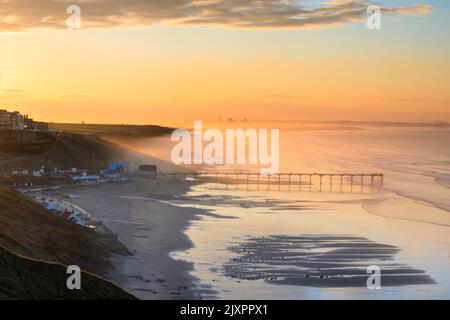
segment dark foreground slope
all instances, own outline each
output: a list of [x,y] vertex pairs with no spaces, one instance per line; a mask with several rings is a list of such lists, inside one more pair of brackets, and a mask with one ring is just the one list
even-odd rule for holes
[[12,299],[19,300],[55,299],[74,300],[94,300],[101,299],[116,300],[123,300],[134,299],[134,297],[110,282],[88,273],[82,271],[81,278],[81,290],[68,290],[66,284],[68,274],[66,274],[67,267],[60,264],[48,263],[27,258],[16,255],[0,247],[0,300]]
[[[111,252],[126,253],[123,247],[116,241],[79,226],[63,218],[56,216],[19,193],[10,189],[0,187],[0,250],[0,288],[8,288],[18,286],[15,292],[5,291],[0,291],[0,296],[7,297],[9,292],[12,298],[17,298],[17,295],[27,299],[31,293],[35,298],[59,298],[63,293],[59,291],[59,287],[51,288],[59,278],[67,278],[66,269],[62,265],[77,265],[84,271],[100,275],[105,275],[111,267],[109,260]],[[100,289],[104,287],[106,291],[114,287],[109,284],[104,283],[103,279],[86,277],[90,279],[86,285],[93,285],[97,282]],[[120,289],[115,287],[118,298],[127,295]],[[86,298],[91,297],[96,292],[89,292]],[[41,261],[37,262],[24,259],[23,257]],[[103,296],[104,292],[98,291],[98,297]],[[37,279],[34,284],[29,283],[33,278]],[[50,295],[54,288],[55,296]],[[56,263],[61,265],[53,265],[48,263]],[[65,289],[65,280],[62,285]]]
[[99,274],[105,273],[109,267],[109,249],[107,241],[101,238],[95,233],[79,226],[66,219],[60,217],[49,212],[45,209],[17,192],[0,186],[0,246],[9,250],[14,253],[35,259],[71,265],[78,265],[84,270]]

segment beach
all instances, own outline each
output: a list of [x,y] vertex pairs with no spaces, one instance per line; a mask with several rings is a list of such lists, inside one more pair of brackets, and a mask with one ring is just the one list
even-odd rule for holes
[[[384,172],[386,181],[383,189],[354,188],[353,192],[292,190],[247,190],[243,187],[215,188],[214,184],[138,178],[127,183],[85,187],[76,190],[76,203],[118,235],[119,239],[132,252],[131,256],[115,255],[112,262],[115,268],[110,275],[111,280],[142,299],[322,299],[446,299],[450,297],[450,250],[448,202],[448,153],[444,147],[448,131],[434,132],[402,132],[402,149],[393,138],[389,143],[375,142],[373,138],[382,135],[392,138],[392,131],[368,131],[356,133],[341,132],[331,135],[327,132],[292,134],[300,151],[308,144],[308,155],[284,152],[293,159],[284,159],[284,169],[293,171],[293,163],[303,172]],[[382,274],[382,289],[372,290],[367,288],[368,266],[379,266]],[[435,142],[431,147],[423,137],[431,135]],[[425,158],[430,150],[438,160]],[[339,142],[343,148],[330,148]],[[391,156],[394,148],[397,156]]]
[[192,248],[192,242],[183,232],[193,220],[198,219],[198,215],[205,214],[201,210],[189,208],[177,208],[171,205],[166,201],[173,199],[187,190],[189,186],[185,185],[165,184],[158,184],[146,179],[140,179],[127,183],[82,187],[75,190],[78,199],[70,200],[90,212],[94,220],[102,221],[111,231],[117,234],[119,239],[128,249],[132,255],[113,255],[112,262],[114,269],[110,274],[110,278],[117,284],[142,299],[184,299],[195,298],[196,292],[201,290],[193,287],[194,283],[192,277],[189,273],[193,268],[190,263],[173,259],[168,254],[173,251],[184,250]]
[[[281,192],[267,204],[265,199],[275,194],[265,192],[219,191],[207,190],[200,187],[195,187],[188,195],[198,199],[184,204],[211,211],[223,218],[207,217],[193,222],[187,233],[196,246],[188,251],[177,252],[174,256],[181,260],[194,261],[196,268],[192,274],[203,283],[212,285],[219,293],[215,298],[226,299],[336,299],[417,299],[448,298],[450,290],[449,267],[448,227],[405,220],[382,217],[368,213],[364,207],[384,194],[341,194]],[[366,285],[368,267],[374,265],[381,267],[382,288],[378,290],[369,290]]]
[[[447,226],[441,226],[381,217],[367,213],[362,207],[372,205],[371,194],[332,194],[281,192],[267,203],[268,192],[217,191],[198,185],[169,181],[156,182],[148,179],[139,179],[128,183],[82,187],[75,190],[78,199],[71,200],[86,209],[95,220],[100,220],[116,234],[132,255],[113,255],[112,262],[114,268],[108,277],[115,283],[142,299],[161,299],[256,298],[260,299],[357,298],[448,298],[448,245],[429,241],[429,234],[435,234],[435,240],[446,239]],[[387,287],[380,291],[370,291],[365,287],[366,267],[372,264],[380,265],[390,277],[382,283]],[[327,261],[317,261],[317,254],[329,249],[339,249],[337,259],[321,255]],[[316,261],[308,261],[307,255],[298,255],[302,251],[316,255]],[[300,273],[292,271],[292,265],[302,268]],[[261,264],[263,255],[268,259]],[[252,247],[257,251],[243,250]],[[252,261],[254,254],[259,258]]]

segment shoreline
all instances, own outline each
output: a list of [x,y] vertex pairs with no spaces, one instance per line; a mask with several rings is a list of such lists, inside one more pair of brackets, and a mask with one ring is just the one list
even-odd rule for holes
[[[76,203],[87,209],[90,203],[95,210],[89,209],[94,218],[101,221],[119,237],[119,241],[125,245],[134,255],[130,256],[113,255],[110,262],[117,268],[109,274],[111,281],[142,299],[214,299],[219,298],[224,287],[218,286],[216,280],[204,279],[205,268],[218,268],[214,264],[221,259],[214,255],[206,260],[198,257],[197,245],[204,252],[210,252],[212,247],[217,254],[224,254],[222,247],[209,246],[207,241],[213,241],[222,231],[216,230],[222,223],[201,222],[202,216],[233,220],[244,213],[227,213],[233,206],[237,210],[252,210],[252,205],[244,205],[239,201],[235,203],[233,199],[222,195],[226,210],[208,210],[208,203],[199,198],[201,208],[196,208],[197,200],[185,195],[190,191],[194,191],[196,183],[181,183],[177,181],[148,180],[140,178],[136,181],[105,187],[104,185],[84,186],[76,191],[80,201],[87,204]],[[380,216],[367,210],[367,200],[342,200],[343,210],[341,216],[358,220],[356,214],[364,212],[368,215],[360,218],[367,220],[363,225],[347,226],[351,234],[362,236],[374,241],[373,246],[383,243],[392,246],[393,250],[399,253],[398,259],[406,262],[404,270],[418,273],[409,278],[397,276],[390,294],[399,294],[404,280],[409,285],[434,285],[433,277],[425,273],[426,266],[413,260],[409,246],[403,248],[402,241],[406,233],[398,239],[392,238],[397,234],[387,230],[394,227],[388,217]],[[311,224],[310,232],[320,227],[320,222],[314,217],[315,223],[311,219],[315,211],[325,213],[330,209],[308,206],[304,208],[291,205],[288,199],[280,199],[280,204],[269,209],[283,212],[276,219],[285,218],[284,211],[289,216],[289,212],[303,209],[303,224]],[[321,279],[318,288],[324,285],[338,291],[343,285],[353,287],[346,279],[332,285],[331,281]],[[380,233],[353,232],[360,229],[364,230],[371,222],[382,227]],[[335,195],[330,195],[331,199],[321,199],[318,203],[335,203]],[[238,263],[230,267],[241,271],[242,266]],[[231,229],[234,222],[229,220],[225,229]],[[286,230],[280,225],[280,232],[271,234],[284,234]],[[233,280],[229,279],[222,281],[241,281],[240,276]],[[401,224],[403,229],[410,224],[406,221]],[[258,286],[253,283],[246,283],[257,290]],[[270,217],[259,216],[258,220],[270,219]],[[216,202],[213,195],[209,206]],[[308,195],[309,202],[319,201],[313,199]],[[238,291],[239,284],[231,285]],[[392,245],[399,240],[401,246]],[[429,294],[433,294],[433,289],[427,289]],[[255,206],[267,206],[258,202]],[[261,233],[263,238],[270,234]],[[242,237],[242,243],[248,242]],[[191,259],[191,253],[197,256]],[[309,282],[315,279],[301,280]],[[197,262],[194,270],[193,261]],[[335,220],[341,219],[332,215]],[[350,252],[356,250],[349,247]],[[281,283],[278,278],[275,283]],[[203,230],[210,230],[204,234]],[[437,278],[441,278],[440,271]],[[295,282],[285,283],[291,285]]]
[[[114,268],[106,275],[113,282],[141,299],[201,299],[200,294],[214,294],[210,287],[198,287],[194,277],[190,273],[194,268],[192,263],[175,259],[171,254],[175,252],[191,249],[194,245],[185,232],[193,221],[200,219],[202,215],[211,215],[206,211],[201,209],[173,206],[163,200],[175,200],[189,191],[192,183],[172,183],[168,181],[154,181],[140,178],[133,181],[119,184],[83,186],[79,188],[70,188],[78,195],[71,202],[81,207],[90,213],[94,219],[101,222],[118,237],[119,241],[130,251],[132,255],[125,255],[112,253],[110,261]],[[142,238],[148,238],[143,247]]]
[[[280,203],[273,203],[274,207],[266,207],[260,202],[261,194],[254,194],[241,198],[249,204],[241,207],[238,194],[235,190],[221,196],[225,203],[212,209],[215,214],[231,214],[238,218],[219,221],[204,219],[194,223],[188,234],[197,245],[195,249],[179,255],[181,259],[196,261],[197,268],[194,274],[205,283],[213,283],[223,299],[273,299],[275,291],[278,299],[308,299],[315,295],[330,299],[374,299],[417,298],[413,292],[419,291],[427,298],[447,298],[447,248],[426,238],[426,232],[435,233],[439,226],[413,224],[407,221],[394,222],[390,219],[371,214],[363,208],[365,197],[354,199],[355,195],[346,195],[347,199],[336,200],[336,194],[280,194]],[[381,267],[389,276],[383,282],[383,291],[370,291],[365,287],[366,267],[373,264]],[[316,236],[337,236],[337,241],[327,240],[326,246],[322,247],[315,242]],[[346,235],[362,239],[356,245],[345,240]],[[352,260],[353,268],[357,263],[363,270],[352,270],[345,265]],[[320,259],[332,264],[337,263],[339,267],[318,265]],[[205,207],[214,207],[214,201],[205,201]],[[295,206],[290,201],[290,197],[297,198]],[[299,246],[299,236],[305,243]],[[352,271],[354,278],[344,273]],[[226,277],[220,272],[223,265]],[[335,257],[342,257],[344,261],[337,261]],[[312,254],[313,260],[307,258]]]

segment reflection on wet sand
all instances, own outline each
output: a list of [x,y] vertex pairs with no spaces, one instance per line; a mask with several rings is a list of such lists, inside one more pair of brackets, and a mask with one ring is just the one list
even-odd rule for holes
[[432,284],[436,282],[422,270],[415,269],[407,265],[395,263],[393,260],[400,249],[394,246],[377,243],[363,237],[336,235],[303,235],[301,236],[276,236],[253,238],[230,248],[233,252],[240,253],[240,257],[234,259],[225,265],[225,272],[227,276],[244,280],[264,280],[274,284],[282,284],[315,287],[366,287],[368,278],[367,267],[373,265],[379,266],[381,270],[381,278],[382,286],[394,286]]

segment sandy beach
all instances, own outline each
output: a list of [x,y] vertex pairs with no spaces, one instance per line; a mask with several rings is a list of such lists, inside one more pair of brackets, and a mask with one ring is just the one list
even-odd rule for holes
[[[446,297],[448,288],[448,244],[434,243],[448,227],[383,217],[365,212],[363,207],[369,205],[370,194],[332,194],[281,192],[276,199],[267,200],[268,193],[208,190],[205,186],[171,181],[157,181],[138,179],[127,183],[84,187],[74,190],[78,198],[74,202],[89,211],[94,220],[100,220],[118,235],[120,241],[127,246],[132,255],[113,255],[112,262],[115,269],[109,275],[112,281],[142,299],[196,299],[239,298],[274,299],[275,290],[279,299],[306,299],[310,297],[339,298],[408,298]],[[383,290],[375,292],[366,288],[366,268],[374,263],[383,269]],[[437,235],[430,240],[432,234]]]
[[[89,212],[95,220],[100,220],[112,231],[116,233],[132,254],[128,256],[115,255],[111,261],[115,268],[110,275],[111,280],[142,299],[328,299],[391,299],[448,298],[450,294],[450,249],[448,203],[448,188],[442,181],[448,178],[448,151],[444,147],[448,131],[443,131],[435,152],[442,155],[442,160],[427,159],[426,146],[427,140],[422,137],[435,132],[405,132],[401,139],[408,142],[403,153],[387,166],[386,161],[392,158],[392,150],[398,147],[389,130],[381,132],[392,139],[391,145],[375,143],[373,138],[382,134],[377,131],[360,131],[358,136],[367,153],[360,156],[358,146],[348,137],[355,133],[338,133],[331,137],[326,133],[292,134],[288,148],[295,143],[298,150],[309,145],[308,157],[292,153],[284,159],[284,170],[298,169],[307,172],[339,172],[353,170],[360,172],[384,172],[387,179],[383,189],[355,188],[354,192],[290,190],[248,190],[232,187],[215,189],[214,184],[185,182],[168,179],[164,181],[140,178],[127,183],[100,185],[75,189],[75,203]],[[369,290],[366,286],[367,268],[372,265],[380,266],[384,275],[382,290]],[[331,151],[331,145],[338,142],[344,147]]]
[[95,220],[100,220],[112,231],[118,235],[119,239],[131,252],[132,256],[114,255],[112,261],[115,268],[110,274],[110,278],[117,284],[125,288],[141,299],[183,299],[196,298],[196,292],[207,291],[207,288],[195,288],[193,280],[188,272],[194,267],[189,263],[173,259],[169,256],[170,252],[192,248],[192,242],[183,232],[193,220],[198,219],[198,215],[208,214],[202,210],[189,208],[177,208],[163,201],[173,199],[187,191],[189,185],[177,185],[169,183],[155,183],[150,180],[139,179],[125,184],[100,185],[78,188],[75,192],[78,198],[72,201],[89,211]]

